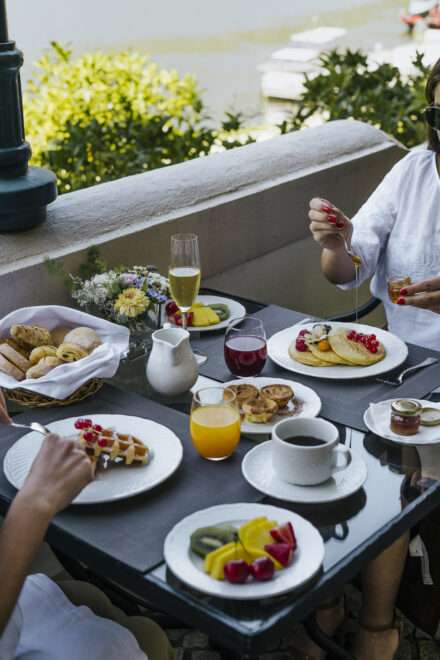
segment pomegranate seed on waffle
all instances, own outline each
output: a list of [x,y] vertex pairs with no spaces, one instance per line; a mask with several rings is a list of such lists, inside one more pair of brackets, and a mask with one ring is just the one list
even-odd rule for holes
[[[143,444],[141,440],[132,435],[119,433],[110,428],[103,429],[100,425],[92,425],[90,420],[78,420],[75,426],[79,431],[79,443],[85,450],[88,455],[96,460],[103,454],[109,457],[109,461],[115,461],[116,458],[123,458],[126,465],[134,463],[139,463],[146,464],[149,460],[149,450],[147,446]],[[88,425],[83,423],[88,421]]]

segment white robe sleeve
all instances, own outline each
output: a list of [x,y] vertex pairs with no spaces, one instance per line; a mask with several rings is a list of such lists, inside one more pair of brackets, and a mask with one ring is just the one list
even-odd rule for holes
[[19,642],[23,619],[19,606],[16,606],[11,616],[3,633],[0,637],[0,660],[13,660],[15,657],[15,653],[18,646]]

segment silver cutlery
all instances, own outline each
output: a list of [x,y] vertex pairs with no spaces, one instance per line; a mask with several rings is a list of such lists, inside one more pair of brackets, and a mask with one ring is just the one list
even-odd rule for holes
[[50,433],[50,430],[46,427],[41,424],[36,422],[32,422],[29,424],[21,424],[14,422],[10,422],[10,426],[18,428],[22,428],[30,430],[46,435]]
[[421,362],[405,369],[394,379],[376,378],[376,381],[393,386],[397,386],[402,385],[404,378],[409,374],[415,371],[432,365],[438,362],[437,358],[429,357]]

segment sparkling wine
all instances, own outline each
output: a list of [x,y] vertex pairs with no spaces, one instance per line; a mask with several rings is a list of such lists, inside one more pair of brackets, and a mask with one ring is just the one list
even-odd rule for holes
[[199,268],[191,267],[174,267],[169,270],[169,279],[171,295],[178,306],[182,311],[188,311],[196,300],[200,287],[201,273]]
[[224,351],[225,361],[231,373],[239,377],[250,377],[260,374],[264,367],[267,357],[267,345],[265,340],[260,337],[248,335],[228,336],[225,342]]

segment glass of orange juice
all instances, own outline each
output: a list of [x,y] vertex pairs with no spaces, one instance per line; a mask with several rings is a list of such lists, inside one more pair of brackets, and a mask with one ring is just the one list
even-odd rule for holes
[[190,427],[191,437],[195,448],[200,455],[208,460],[219,461],[228,458],[234,451],[240,439],[240,412],[235,393],[230,389],[219,386],[204,388],[196,392],[193,397],[190,421]]

